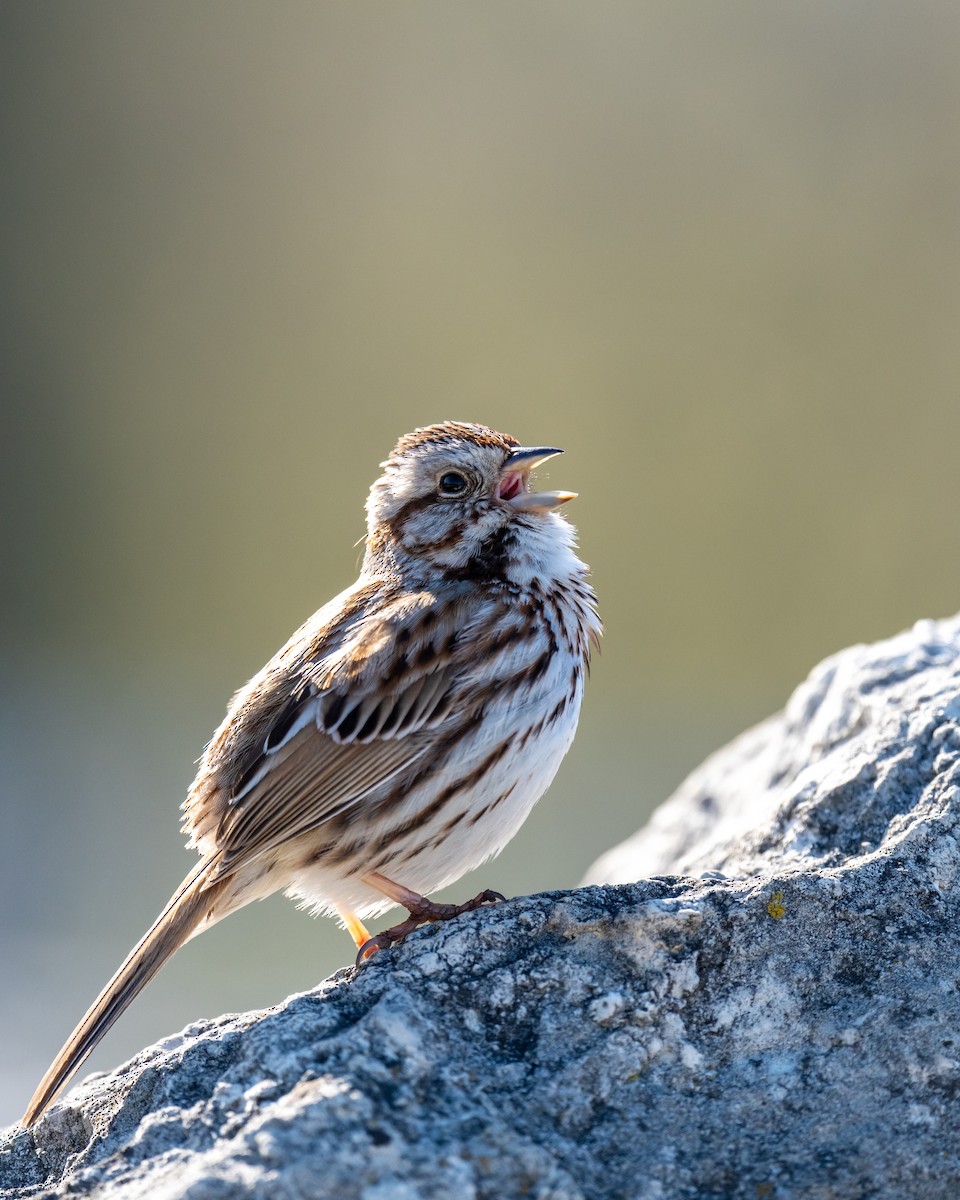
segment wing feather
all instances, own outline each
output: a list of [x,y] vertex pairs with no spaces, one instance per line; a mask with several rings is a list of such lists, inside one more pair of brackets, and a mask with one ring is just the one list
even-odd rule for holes
[[535,624],[496,595],[479,602],[473,591],[457,589],[442,602],[432,592],[398,595],[393,585],[364,582],[316,614],[238,695],[205,754],[185,806],[184,828],[202,853],[221,855],[218,877],[370,800],[377,800],[421,773],[440,737],[471,718],[463,693],[474,693],[477,664],[489,661],[486,649],[510,647],[514,672],[533,651]]
[[433,741],[428,737],[364,743],[338,743],[314,727],[302,730],[287,746],[287,753],[269,770],[242,803],[226,810],[221,820],[217,840],[223,854],[221,873],[233,870],[263,852],[313,830],[391,784],[405,769],[415,767]]
[[[414,770],[434,739],[429,728],[434,717],[446,712],[452,673],[443,667],[413,679],[403,691],[389,694],[331,690],[325,694],[306,696],[293,714],[288,704],[280,707],[278,719],[285,731],[280,738],[268,732],[263,741],[263,751],[254,768],[246,773],[243,790],[223,809],[214,839],[224,858],[219,873],[232,871],[262,852],[297,837],[348,811],[392,784],[405,769]],[[394,730],[389,736],[378,736],[387,717],[393,720]]]

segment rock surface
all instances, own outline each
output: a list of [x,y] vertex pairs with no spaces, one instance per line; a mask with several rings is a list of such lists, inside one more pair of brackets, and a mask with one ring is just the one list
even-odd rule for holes
[[191,1026],[117,1071],[76,1088],[32,1133],[8,1130],[0,1147],[0,1195],[219,1200],[235,1197],[397,1200],[727,1198],[955,1197],[960,1194],[960,790],[960,619],[922,625],[883,644],[846,650],[818,667],[781,714],[740,738],[697,771],[645,830],[594,868],[597,879],[680,871],[643,882],[522,898],[431,929],[275,1009]]

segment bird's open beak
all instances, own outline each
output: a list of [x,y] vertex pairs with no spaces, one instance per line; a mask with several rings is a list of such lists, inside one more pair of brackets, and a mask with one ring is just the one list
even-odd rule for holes
[[577,493],[566,491],[552,491],[532,493],[527,490],[528,477],[533,468],[564,451],[551,447],[518,447],[510,453],[505,463],[497,497],[508,502],[516,509],[525,512],[548,512],[577,497]]

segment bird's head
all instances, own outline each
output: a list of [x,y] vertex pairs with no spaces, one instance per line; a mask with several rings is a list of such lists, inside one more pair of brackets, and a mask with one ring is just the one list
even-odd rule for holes
[[367,504],[368,527],[367,560],[386,555],[406,572],[411,569],[480,581],[510,577],[510,567],[526,557],[535,565],[552,548],[570,548],[573,530],[555,511],[577,494],[566,491],[531,491],[530,475],[535,467],[563,451],[553,447],[524,447],[513,438],[475,423],[446,422],[413,431],[400,439],[371,490]]

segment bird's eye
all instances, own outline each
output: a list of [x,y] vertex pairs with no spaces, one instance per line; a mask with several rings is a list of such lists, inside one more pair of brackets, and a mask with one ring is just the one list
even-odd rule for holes
[[468,482],[464,475],[457,472],[447,472],[439,479],[439,491],[442,496],[454,496],[462,494],[468,488]]

